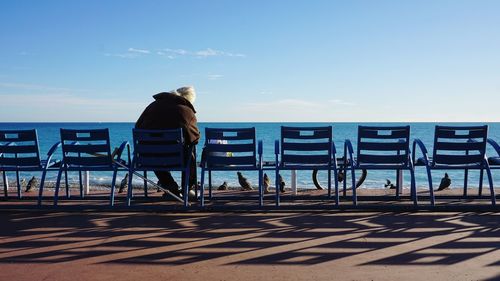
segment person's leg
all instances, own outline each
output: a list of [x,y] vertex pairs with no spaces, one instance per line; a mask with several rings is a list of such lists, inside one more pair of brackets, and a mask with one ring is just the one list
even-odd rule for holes
[[173,193],[177,195],[180,195],[179,188],[178,184],[176,182],[169,171],[154,171],[155,174],[159,180],[161,186],[166,188]]

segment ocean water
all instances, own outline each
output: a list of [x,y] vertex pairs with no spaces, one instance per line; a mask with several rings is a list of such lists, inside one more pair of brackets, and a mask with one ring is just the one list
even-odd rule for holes
[[[274,161],[274,141],[279,138],[280,126],[284,125],[291,126],[319,126],[332,125],[334,141],[337,149],[337,157],[341,157],[343,153],[344,139],[350,139],[356,147],[357,131],[357,125],[411,125],[411,139],[419,138],[425,143],[430,153],[432,149],[435,125],[470,125],[489,124],[489,137],[500,142],[500,123],[378,123],[199,123],[202,138],[197,148],[199,158],[204,141],[203,132],[206,127],[256,127],[257,140],[262,140],[264,145],[264,160]],[[113,147],[120,145],[123,140],[131,142],[133,123],[0,123],[0,129],[37,129],[42,159],[51,146],[59,140],[59,128],[73,129],[86,128],[109,128]],[[392,171],[369,171],[367,179],[362,187],[371,188],[383,188],[386,178],[395,182],[396,173]],[[213,176],[213,184],[217,186],[226,180],[232,187],[237,185],[236,172],[215,172]],[[314,188],[311,177],[311,171],[299,171],[297,181],[299,187],[308,188]],[[108,184],[111,178],[111,172],[90,172],[91,183]],[[447,171],[452,179],[452,187],[458,188],[463,186],[463,171]],[[427,186],[427,179],[425,168],[419,166],[416,173],[417,186]],[[477,187],[479,178],[479,172],[469,171],[469,187]],[[433,171],[433,181],[437,187],[445,171]],[[246,172],[245,175],[255,186],[258,181],[256,172]],[[495,183],[500,184],[500,170],[494,170],[493,175]],[[326,186],[326,172],[319,172],[319,179]],[[404,172],[404,187],[409,186],[409,172]],[[56,173],[49,173],[47,180],[52,181],[56,179]],[[290,177],[290,173],[285,171],[283,175],[286,182]],[[489,146],[487,155],[495,155],[494,151]],[[77,181],[77,174],[72,174],[69,179]],[[53,157],[60,158],[60,150]],[[274,172],[269,172],[272,181]],[[29,177],[29,174],[22,174],[23,177]],[[150,177],[154,178],[155,174],[151,173]],[[487,179],[485,173],[485,185]],[[120,173],[119,178],[124,176]]]

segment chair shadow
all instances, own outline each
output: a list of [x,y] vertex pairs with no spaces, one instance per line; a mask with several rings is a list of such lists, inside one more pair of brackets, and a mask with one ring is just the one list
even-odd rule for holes
[[[345,212],[317,213],[185,213],[181,214],[143,213],[64,213],[37,212],[3,213],[0,219],[0,259],[0,263],[52,263],[77,261],[97,263],[180,265],[202,262],[216,262],[221,264],[246,265],[315,265],[354,257],[359,259],[357,266],[374,265],[398,266],[413,265],[450,265],[473,259],[497,250],[500,233],[500,224],[497,213],[422,213],[358,212]],[[500,262],[492,261],[488,266],[499,267]],[[413,245],[409,251],[401,245]]]

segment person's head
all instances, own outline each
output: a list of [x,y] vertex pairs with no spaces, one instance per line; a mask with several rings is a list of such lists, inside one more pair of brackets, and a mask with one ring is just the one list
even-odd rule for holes
[[194,104],[196,98],[196,94],[193,86],[186,86],[184,87],[178,88],[177,90],[171,91],[174,93],[184,98],[190,102],[192,104]]

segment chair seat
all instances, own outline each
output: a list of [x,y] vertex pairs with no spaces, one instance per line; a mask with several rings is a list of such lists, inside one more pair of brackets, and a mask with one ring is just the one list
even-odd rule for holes
[[[455,164],[453,165],[449,164],[445,164],[435,163],[430,157],[429,159],[429,164],[432,168],[445,169],[447,168],[452,169],[460,169],[465,168],[463,169],[470,168],[481,168],[482,164],[483,163],[477,162],[479,163],[461,164]],[[425,157],[421,157],[416,160],[415,166],[425,166]]]
[[500,157],[490,157],[489,156],[488,161],[490,165],[496,165],[494,166],[499,165],[500,167]]
[[207,170],[216,171],[235,170],[256,170],[258,169],[258,165],[212,165],[208,164],[208,166]]
[[311,164],[289,164],[287,165],[280,165],[279,169],[286,170],[318,170],[333,169],[334,165]]
[[399,164],[390,164],[366,163],[359,163],[356,158],[355,160],[354,158],[353,163],[354,167],[357,169],[401,169],[408,168],[409,166],[403,163]]

